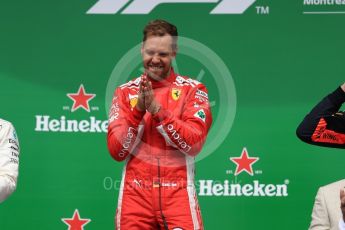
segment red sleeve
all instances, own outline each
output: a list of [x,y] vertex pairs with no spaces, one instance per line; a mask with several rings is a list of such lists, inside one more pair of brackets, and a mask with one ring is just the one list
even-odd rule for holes
[[111,155],[115,160],[120,161],[125,160],[129,153],[134,149],[137,142],[138,135],[139,129],[140,131],[139,125],[145,113],[138,111],[135,107],[132,109],[130,108],[130,104],[120,88],[117,88],[115,92],[109,114],[109,124],[108,128],[107,141],[108,149]]
[[183,109],[182,115],[180,120],[169,111],[162,107],[157,114],[153,116],[154,120],[158,123],[157,126],[158,131],[163,135],[168,145],[172,146],[178,149],[182,152],[188,155],[193,156],[197,155],[201,150],[206,138],[209,129],[212,123],[212,117],[208,99],[207,89],[204,85],[200,84],[194,88],[187,97],[187,101]]

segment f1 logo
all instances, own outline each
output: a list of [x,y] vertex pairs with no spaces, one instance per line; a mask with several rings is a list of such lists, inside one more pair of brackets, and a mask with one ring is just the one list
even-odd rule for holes
[[116,14],[122,9],[121,14],[149,14],[154,8],[163,3],[218,3],[216,7],[209,14],[241,14],[253,4],[256,0],[100,0],[93,6],[87,12],[87,14]]

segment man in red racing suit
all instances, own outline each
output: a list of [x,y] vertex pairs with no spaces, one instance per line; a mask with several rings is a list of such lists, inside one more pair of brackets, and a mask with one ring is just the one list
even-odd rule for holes
[[[143,61],[146,73],[139,77],[117,88],[114,95],[109,116],[108,139],[108,148],[113,158],[118,161],[125,160],[118,200],[118,206],[116,216],[116,229],[133,230],[173,229],[180,230],[203,229],[202,221],[194,184],[194,158],[201,150],[212,122],[212,118],[208,100],[207,89],[203,84],[187,77],[180,76],[173,71],[170,58],[166,59],[165,46],[161,47],[165,40],[171,42],[171,33],[162,35],[153,34],[153,44],[144,39],[142,51],[143,55]],[[163,24],[168,22],[159,20],[152,23]],[[147,56],[151,57],[148,62]]]

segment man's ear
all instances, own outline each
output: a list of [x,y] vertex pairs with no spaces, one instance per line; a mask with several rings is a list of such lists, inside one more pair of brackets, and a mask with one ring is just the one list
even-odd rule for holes
[[141,48],[141,54],[143,57],[144,49],[144,43],[142,43]]
[[177,52],[178,51],[177,47],[173,50],[172,55],[173,56],[171,57],[176,58]]

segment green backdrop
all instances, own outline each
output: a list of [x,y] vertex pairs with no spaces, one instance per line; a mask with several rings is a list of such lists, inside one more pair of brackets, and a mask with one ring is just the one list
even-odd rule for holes
[[[197,169],[196,183],[210,181],[214,184],[222,184],[226,181],[248,187],[257,183],[272,187],[279,185],[285,186],[286,194],[282,196],[268,194],[223,196],[218,194],[216,187],[213,193],[199,198],[206,229],[264,230],[271,229],[307,229],[314,200],[318,187],[344,178],[344,151],[307,145],[298,140],[295,134],[296,127],[306,114],[321,98],[344,82],[345,70],[344,64],[345,56],[344,5],[312,5],[318,1],[280,1],[256,0],[241,14],[209,14],[219,3],[198,3],[160,4],[148,14],[122,14],[130,4],[125,5],[119,12],[110,14],[86,13],[98,2],[94,0],[56,1],[2,1],[0,19],[0,93],[1,117],[12,122],[16,128],[21,145],[20,166],[20,175],[16,192],[0,206],[0,230],[29,229],[69,229],[61,218],[71,218],[77,208],[81,218],[92,220],[83,229],[114,229],[114,220],[120,178],[123,164],[115,162],[107,152],[105,132],[90,132],[88,124],[92,119],[102,122],[107,120],[109,88],[116,89],[114,83],[123,83],[141,73],[137,55],[124,69],[123,73],[116,72],[122,59],[141,42],[143,26],[152,19],[161,18],[172,22],[178,27],[180,35],[201,44],[213,53],[219,60],[198,53],[206,50],[188,49],[188,42],[180,45],[186,47],[177,58],[175,66],[181,74],[201,79],[208,87],[215,123],[219,129],[213,128],[205,148],[211,150],[201,153],[196,165]],[[240,157],[243,148],[247,148],[249,156],[260,158],[253,165],[253,176],[244,171],[235,176],[236,165],[229,157]],[[72,112],[73,101],[66,95],[76,93],[82,84],[87,94],[97,95],[89,101],[90,112],[80,108]],[[84,129],[73,132],[58,131],[62,119],[84,124]],[[48,132],[36,123],[45,116],[52,122]],[[231,75],[218,69],[221,64],[220,59]],[[225,136],[216,135],[218,130],[223,130]],[[217,138],[221,140],[217,145],[210,142]]]

